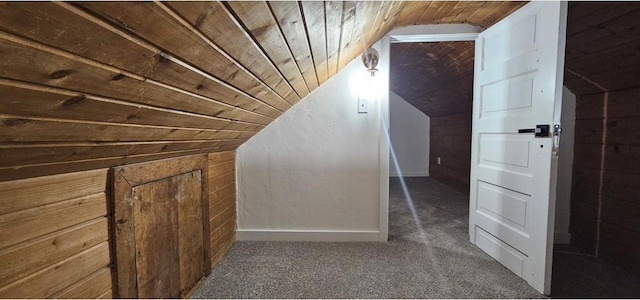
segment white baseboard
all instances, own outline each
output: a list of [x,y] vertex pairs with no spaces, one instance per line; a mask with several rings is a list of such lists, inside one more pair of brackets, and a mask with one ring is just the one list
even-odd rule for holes
[[570,233],[562,232],[555,232],[554,235],[554,244],[570,244],[571,236],[571,234]]
[[240,241],[293,241],[336,242],[376,242],[380,241],[380,231],[323,231],[301,230],[292,231],[290,230],[242,230],[238,229],[236,232],[236,239]]
[[[427,177],[429,176],[428,172],[421,171],[417,171],[415,172],[403,172],[403,177]],[[401,177],[395,172],[390,172],[389,176],[392,177]]]

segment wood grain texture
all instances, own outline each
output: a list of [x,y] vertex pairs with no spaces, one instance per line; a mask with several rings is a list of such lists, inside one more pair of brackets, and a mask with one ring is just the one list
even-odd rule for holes
[[640,93],[640,83],[636,80],[640,61],[638,54],[639,36],[635,33],[640,9],[638,3],[576,3],[569,4],[565,72],[565,85],[577,95],[573,177],[571,201],[571,215],[570,232],[572,236],[572,244],[609,262],[636,274],[640,274],[640,262],[631,253],[639,252],[640,236],[636,220],[638,188],[640,181],[637,170],[638,145],[640,145],[640,115],[636,103]]
[[327,47],[327,36],[325,18],[325,3],[320,1],[304,1],[299,3],[304,17],[304,22],[309,43],[312,54],[312,58],[315,65],[316,76],[319,84],[321,84],[329,78],[328,70]]
[[162,3],[142,2],[133,3],[119,2],[87,2],[78,4],[83,8],[99,16],[104,20],[118,27],[134,34],[155,45],[161,45],[164,50],[177,57],[184,59],[188,64],[197,66],[201,70],[227,83],[260,101],[253,101],[255,106],[265,113],[271,112],[277,115],[278,111],[267,103],[271,101],[278,101],[277,97],[270,90],[266,89],[248,73],[237,65],[237,63],[216,49],[215,45],[208,43],[208,39],[204,39],[185,24],[180,22],[179,17],[171,14]]
[[213,266],[227,253],[235,241],[236,221],[236,200],[235,177],[235,151],[226,151],[228,152],[214,153],[210,154],[208,158],[209,164],[209,179],[210,205],[208,209],[209,213],[210,231],[210,259]]
[[207,155],[196,155],[125,166],[113,169],[114,232],[116,280],[118,284],[115,290],[117,297],[182,297],[188,294],[198,281],[210,269],[209,238],[208,209],[203,209],[209,206],[207,189]]
[[189,176],[189,173],[138,185],[132,188],[133,197],[134,235],[136,254],[135,258],[136,268],[136,284],[137,298],[176,298],[180,296],[180,287],[182,279],[180,267],[179,238],[179,231],[183,230],[178,223],[178,202],[174,198],[176,194],[175,187],[179,187],[185,176]]
[[[462,113],[436,117],[431,117],[430,134],[430,176],[466,194],[469,194],[470,174],[471,140],[471,112]],[[440,159],[440,164],[438,164],[438,156]]]
[[[3,267],[0,271],[0,286],[4,286],[14,280],[35,272],[43,267],[74,255],[98,244],[107,241],[108,237],[107,222],[107,218],[102,218],[93,220],[63,230],[57,231],[34,240],[21,243],[13,247],[6,248],[0,252],[0,259],[3,263]],[[105,288],[98,292],[104,292]],[[109,278],[109,287],[111,286]]]
[[[413,24],[468,22],[486,27],[522,4],[515,2],[402,2],[398,1],[254,2],[217,2],[95,2],[54,3],[0,2],[0,101],[1,129],[0,151],[7,151],[5,164],[0,167],[0,181],[67,172],[189,154],[232,150],[274,120],[393,28]],[[122,142],[155,142],[159,147],[133,151],[121,146]],[[59,154],[64,149],[53,144],[83,144],[82,155]],[[185,141],[172,152],[162,148],[176,141]],[[27,142],[39,150],[18,154]],[[629,30],[612,23],[611,28],[623,33]],[[200,142],[205,139],[216,139],[215,145]],[[619,85],[626,85],[629,80],[618,78]],[[607,13],[609,20],[616,14]]]
[[[108,237],[106,200],[107,169],[89,171],[11,181],[0,182],[0,231],[3,237],[0,254],[0,298],[46,298],[62,296],[68,298],[93,298],[102,295],[107,289],[111,289],[111,279],[108,267],[110,260],[107,241]],[[83,285],[85,278],[93,278],[92,283],[97,289]],[[100,270],[108,271],[94,279],[93,275]]]
[[111,292],[111,271],[109,267],[105,267],[87,277],[81,281],[63,291],[59,294],[55,296],[55,298],[64,299],[68,299],[73,298],[80,299],[99,298],[107,292]]
[[[0,242],[0,248],[4,248],[26,240],[57,231],[83,222],[89,220],[105,217],[107,212],[105,199],[106,197],[104,193],[100,193],[92,195],[35,207],[3,215],[0,215],[0,227],[4,233],[3,238]],[[69,211],[75,212],[71,215]]]
[[473,85],[474,47],[474,42],[443,42],[439,43],[420,43],[392,44],[391,49],[390,89],[420,110],[429,116],[434,117],[470,112],[473,99],[472,90]]
[[207,217],[204,214],[206,205],[199,201],[202,197],[202,192],[207,190],[202,188],[202,182],[207,180],[206,174],[199,172],[192,172],[177,177],[182,183],[176,184],[178,190],[176,193],[178,200],[178,228],[180,228],[179,235],[180,289],[180,295],[186,296],[194,287],[197,283],[205,274],[205,254],[204,249],[209,248],[204,245],[204,240],[206,240],[206,231],[203,226]]
[[292,53],[286,42],[286,41],[270,8],[267,3],[262,1],[246,2],[235,2],[233,1],[224,3],[239,20],[257,43],[259,44],[274,64],[278,67],[280,71],[289,82],[299,96],[304,98],[309,92],[309,88],[305,82],[300,69],[296,64]]
[[26,277],[20,279],[6,286],[0,287],[0,294],[4,298],[49,298],[60,292],[66,287],[80,281],[90,274],[97,270],[108,266],[110,262],[109,255],[109,245],[106,241],[95,246],[66,259],[36,272]]
[[310,46],[310,41],[307,32],[300,7],[298,3],[293,1],[270,1],[269,6],[275,18],[289,48],[302,75],[309,90],[312,91],[318,87],[318,81]]
[[103,193],[107,185],[106,179],[107,169],[100,169],[91,171],[63,174],[54,176],[42,177],[28,179],[3,182],[0,183],[0,215],[2,215],[43,205],[95,194]]
[[[227,8],[219,2],[173,2],[167,4],[197,28],[213,42],[259,78],[283,98],[287,102],[280,102],[274,106],[285,112],[293,104],[300,100],[286,80],[282,77],[277,68],[265,55],[251,37],[242,27]],[[228,43],[231,39],[234,43]]]

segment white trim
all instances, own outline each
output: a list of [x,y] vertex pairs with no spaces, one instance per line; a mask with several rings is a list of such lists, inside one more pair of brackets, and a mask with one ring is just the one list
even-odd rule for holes
[[404,172],[404,170],[402,175],[399,175],[395,172],[390,173],[390,177],[427,177],[429,176],[428,172],[424,171],[422,172],[418,171],[414,172]]
[[[392,41],[409,40],[413,42],[425,41],[428,38],[430,42],[449,41],[466,41],[470,39],[475,41],[475,37],[484,30],[482,27],[466,24],[440,24],[436,25],[417,25],[400,28],[393,30],[380,40],[381,44],[380,66],[390,68],[390,45]],[[388,241],[389,195],[389,147],[388,143],[389,121],[389,95],[387,94],[380,102],[381,125],[387,127],[380,130],[379,147],[380,187],[380,200],[379,241]],[[451,40],[452,37],[463,38],[460,40]],[[389,90],[387,77],[387,90]]]
[[555,232],[554,235],[554,244],[570,244],[571,236],[571,234],[566,232]]
[[388,34],[390,37],[392,43],[434,42],[461,41],[475,41],[479,33],[483,31],[484,29],[478,26],[467,24],[439,24],[437,25],[419,25],[404,27],[393,30]]
[[474,41],[478,37],[478,33],[461,33],[457,34],[429,34],[415,35],[405,36],[403,35],[391,36],[391,43],[406,43],[429,42],[434,42],[457,41]]
[[378,242],[380,238],[380,231],[334,231],[328,230],[324,231],[320,230],[236,230],[236,239],[239,241],[302,241],[325,242]]
[[389,126],[389,96],[390,90],[389,85],[390,71],[390,40],[389,36],[383,36],[380,41],[380,57],[379,68],[386,69],[384,73],[386,77],[384,81],[385,87],[383,90],[389,91],[379,98],[379,107],[380,119],[378,132],[379,134],[379,177],[380,183],[379,196],[380,200],[379,213],[379,229],[377,241],[384,242],[388,241],[389,207],[389,152],[389,142],[388,138]]

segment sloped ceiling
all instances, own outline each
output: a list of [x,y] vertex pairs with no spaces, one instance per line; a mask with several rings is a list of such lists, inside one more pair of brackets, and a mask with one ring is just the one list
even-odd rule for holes
[[[640,17],[640,2],[568,2],[567,38],[565,64],[564,84],[576,94],[583,95],[631,88],[639,86],[640,66],[640,37],[637,33],[638,21]],[[434,117],[472,111],[473,68],[474,46],[472,42],[444,42],[442,43],[418,43],[392,44],[390,89],[427,115]]]
[[365,48],[394,28],[413,24],[466,23],[487,27],[521,6],[522,2],[406,2],[392,1],[370,2],[258,2],[21,2],[0,2],[0,180],[6,180],[105,167],[182,155],[235,149],[338,71]]
[[582,95],[640,87],[640,33],[638,35],[640,15],[640,2],[608,2],[569,2],[565,67],[565,85],[577,95]]
[[437,43],[400,43],[391,45],[390,89],[415,107],[431,117],[435,117],[471,111],[472,103],[474,53],[475,49],[474,42],[441,42]]

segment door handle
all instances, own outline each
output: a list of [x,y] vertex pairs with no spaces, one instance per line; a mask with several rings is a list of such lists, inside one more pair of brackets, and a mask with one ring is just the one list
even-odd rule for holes
[[523,129],[519,129],[517,133],[534,133],[536,138],[537,137],[548,137],[549,135],[550,129],[550,125],[536,125],[536,128]]

